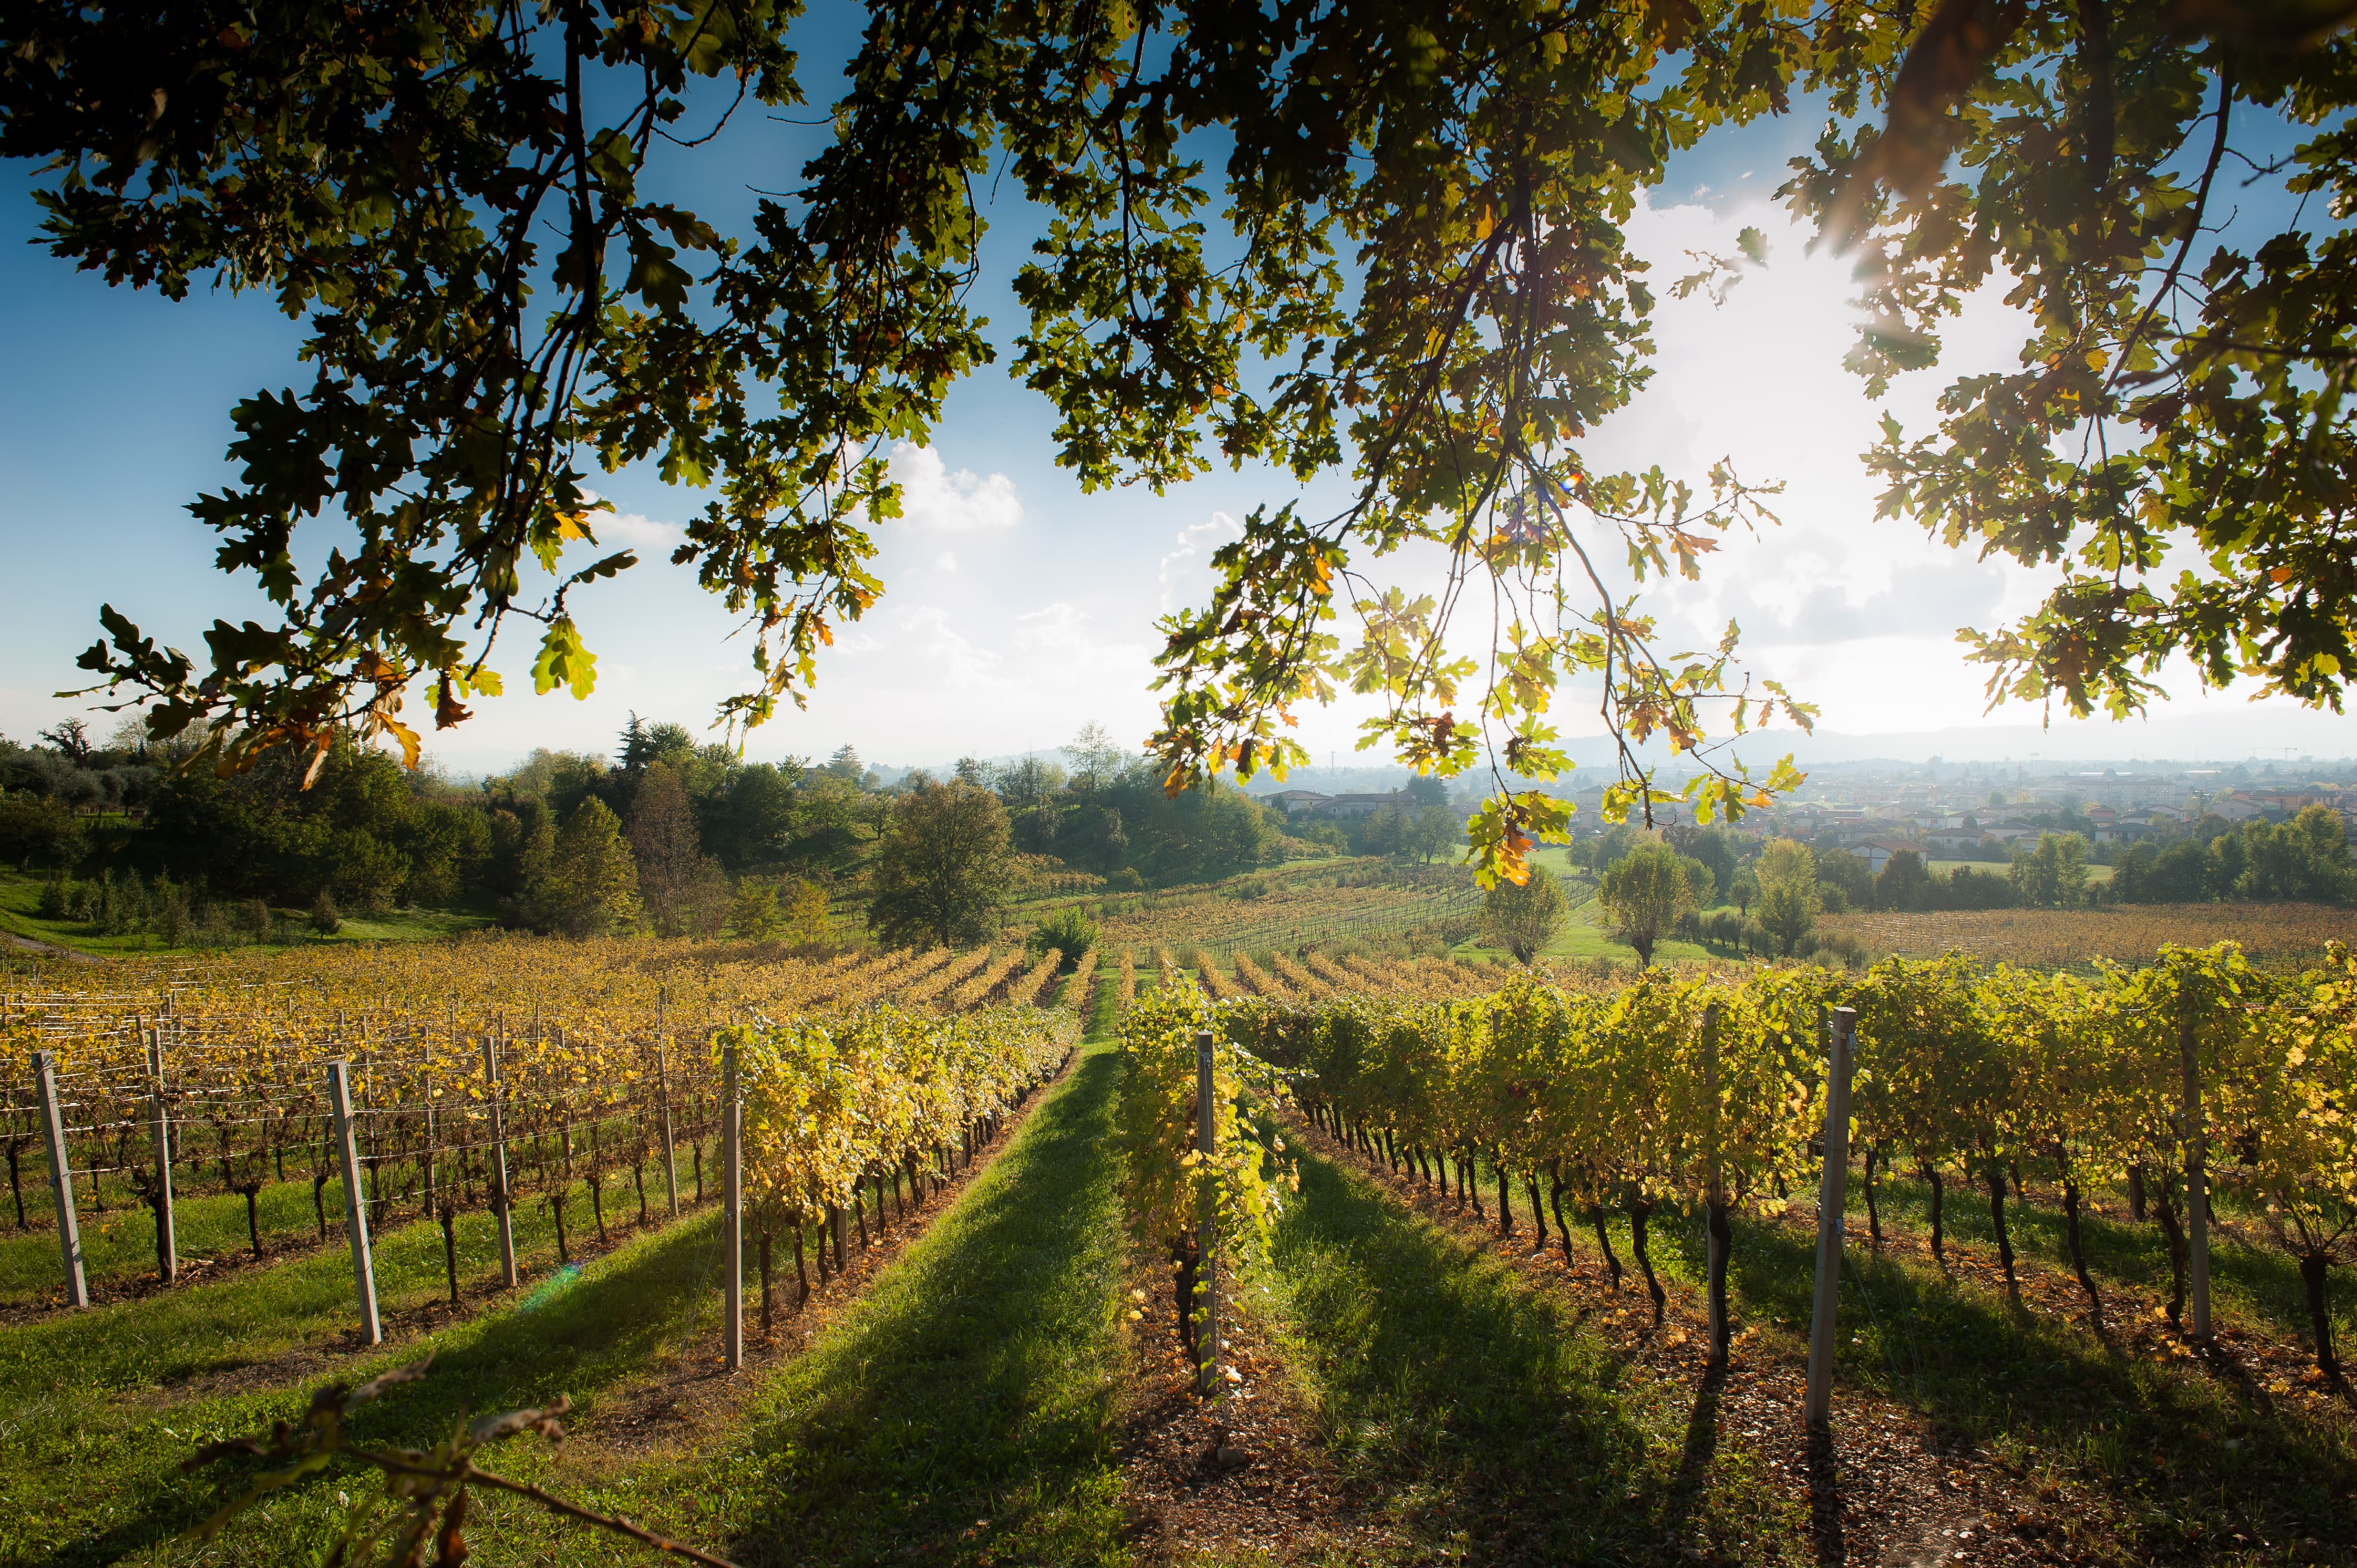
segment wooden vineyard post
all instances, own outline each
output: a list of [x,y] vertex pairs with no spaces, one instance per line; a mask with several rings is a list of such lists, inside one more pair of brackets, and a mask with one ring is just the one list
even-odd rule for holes
[[2198,1058],[2196,1009],[2190,994],[2180,1002],[2179,1037],[2186,1155],[2187,1217],[2189,1251],[2190,1337],[2204,1343],[2212,1337],[2210,1293],[2209,1208],[2206,1178],[2206,1133]]
[[1729,1356],[1727,1275],[1730,1241],[1720,1148],[1717,1046],[1721,1011],[1718,1003],[1706,1004],[1701,1023],[1701,1048],[1704,1095],[1706,1101],[1706,1216],[1708,1365],[1723,1369]]
[[361,1170],[352,1117],[349,1060],[337,1058],[327,1063],[328,1091],[345,1191],[348,1227],[361,1316],[361,1342],[372,1346],[382,1342],[370,1245],[366,1198],[361,1188]]
[[658,1014],[655,1044],[655,1063],[661,1144],[669,1211],[673,1219],[679,1218],[679,1203],[673,1122],[668,1094],[666,1016],[667,987],[658,992]]
[[1846,1194],[1849,1112],[1854,1065],[1855,1008],[1833,1008],[1826,1079],[1826,1101],[1814,1288],[1803,1410],[1804,1424],[1811,1430],[1828,1429]]
[[173,1197],[170,1120],[166,1094],[162,1046],[157,1029],[147,1030],[147,1054],[152,1090],[150,1122],[156,1163],[156,1192],[159,1278],[167,1286],[177,1282],[177,1239],[173,1208]]
[[55,1076],[54,1057],[49,1051],[36,1051],[34,1058],[38,1095],[51,1169],[51,1183],[57,1207],[59,1238],[63,1256],[67,1305],[79,1309],[90,1305],[66,1141]]
[[1221,1391],[1222,1368],[1217,1271],[1216,1182],[1206,1180],[1216,1148],[1216,1114],[1214,1105],[1214,1049],[1212,1034],[1206,1030],[1196,1032],[1198,1108],[1197,1149],[1203,1159],[1198,1181],[1203,1181],[1197,1240],[1197,1280],[1204,1312],[1198,1339],[1200,1391],[1205,1398],[1217,1398]]
[[503,1121],[502,1091],[498,1065],[496,1031],[484,1036],[483,1056],[491,1132],[492,1183],[490,1203],[496,1218],[504,1288],[514,1289],[520,1282],[515,1255]]
[[726,1364],[731,1371],[742,1366],[743,1351],[742,1198],[739,1137],[741,1129],[736,1042],[732,1039],[723,1042],[721,1127],[724,1156],[724,1352]]

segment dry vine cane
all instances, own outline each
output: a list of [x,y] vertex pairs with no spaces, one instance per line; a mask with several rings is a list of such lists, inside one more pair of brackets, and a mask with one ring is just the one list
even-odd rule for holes
[[343,1459],[381,1471],[386,1485],[382,1503],[366,1499],[347,1513],[342,1533],[324,1560],[341,1568],[457,1568],[470,1558],[465,1533],[470,1487],[483,1487],[527,1498],[558,1516],[630,1538],[662,1552],[716,1568],[735,1568],[727,1560],[656,1535],[623,1517],[599,1514],[532,1486],[478,1468],[474,1461],[479,1451],[530,1431],[560,1447],[565,1436],[556,1418],[570,1408],[563,1395],[551,1406],[476,1418],[432,1450],[371,1449],[354,1443],[343,1427],[347,1412],[394,1386],[422,1380],[431,1364],[432,1356],[355,1387],[331,1386],[318,1391],[301,1423],[276,1422],[268,1439],[242,1438],[207,1445],[182,1466],[192,1471],[231,1457],[255,1456],[274,1465],[192,1532],[209,1541],[229,1522],[255,1505]]

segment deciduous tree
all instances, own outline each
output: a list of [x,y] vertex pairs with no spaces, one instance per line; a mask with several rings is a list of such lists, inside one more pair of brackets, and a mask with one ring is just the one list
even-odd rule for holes
[[[1798,778],[1788,760],[1756,780],[1722,746],[1768,718],[1806,725],[1813,710],[1737,665],[1737,628],[1689,658],[1658,653],[1652,615],[1596,564],[1625,562],[1641,585],[1697,574],[1725,530],[1770,523],[1762,476],[1600,470],[1587,440],[1647,378],[1654,295],[1623,227],[1677,149],[1819,93],[1832,122],[1787,196],[1859,260],[1870,320],[1852,360],[1871,381],[1936,361],[1940,323],[1999,274],[2032,325],[2017,371],[1958,381],[1928,436],[1890,424],[1874,455],[1889,513],[2062,575],[2034,616],[1971,639],[1998,693],[2128,712],[2175,651],[2203,673],[2334,703],[2356,662],[2352,286],[2357,235],[2305,215],[2357,195],[2346,5],[2061,0],[1803,9],[1732,0],[1596,8],[1352,1],[1252,12],[1190,3],[957,11],[876,0],[826,115],[834,139],[727,231],[680,203],[726,114],[800,104],[795,7],[668,4],[324,7],[264,0],[228,20],[208,5],[17,6],[0,18],[0,154],[40,161],[46,241],[64,261],[178,297],[200,282],[267,289],[303,324],[309,384],[236,406],[238,479],[193,507],[277,614],[211,628],[202,661],[160,645],[111,607],[84,667],[154,697],[152,734],[205,730],[231,763],[356,725],[417,755],[404,693],[422,682],[444,726],[500,684],[489,650],[510,620],[537,623],[534,687],[587,692],[595,676],[571,598],[636,559],[600,546],[587,465],[643,462],[715,494],[673,555],[752,626],[755,671],[724,714],[757,723],[810,687],[817,648],[879,597],[874,526],[899,505],[886,448],[930,434],[953,385],[995,357],[970,301],[985,261],[978,177],[996,164],[1042,231],[1012,275],[1015,376],[1057,408],[1059,456],[1084,487],[1178,484],[1220,462],[1343,482],[1329,513],[1274,497],[1215,555],[1211,599],[1166,620],[1158,756],[1171,783],[1303,761],[1293,710],[1351,686],[1378,703],[1370,733],[1422,771],[1492,773],[1469,838],[1483,876],[1519,879],[1569,809],[1536,786],[1568,765],[1547,714],[1566,679],[1598,677],[1620,770],[1606,802],[1615,817],[1683,793],[1706,821]],[[1366,562],[1413,543],[1445,559],[1447,587],[1424,596],[1363,575]],[[1748,232],[1674,289],[1718,291],[1765,252]],[[1498,607],[1487,660],[1449,647],[1457,605]],[[323,513],[357,538],[331,553],[296,540]],[[1666,739],[1688,781],[1673,789],[1639,746]],[[2228,203],[2291,216],[2220,236]]]
[[1641,969],[1652,965],[1655,944],[1696,906],[1698,895],[1688,868],[1696,865],[1657,842],[1639,844],[1604,871],[1598,896],[1620,939],[1629,942],[1637,951]]
[[1755,865],[1760,923],[1778,945],[1779,953],[1790,955],[1813,927],[1820,902],[1815,860],[1807,847],[1794,841],[1781,838],[1769,841]]
[[2056,834],[2041,832],[2035,849],[2018,854],[2007,874],[2020,904],[2034,908],[2075,908],[2084,903],[2088,880],[2086,840],[2079,833]]
[[1566,923],[1568,910],[1558,877],[1541,868],[1521,885],[1502,881],[1491,888],[1486,897],[1482,919],[1483,935],[1488,941],[1511,952],[1517,961],[1527,965],[1551,942]]
[[996,793],[961,782],[926,782],[899,798],[877,857],[868,908],[869,922],[881,939],[894,944],[968,944],[987,940],[996,933],[1011,888],[1012,857],[1006,812]]
[[676,770],[663,762],[647,765],[630,808],[627,834],[639,874],[639,890],[650,922],[659,936],[705,935],[717,930],[726,912],[730,891],[716,862],[704,853],[690,803]]
[[642,918],[635,863],[618,820],[601,800],[592,797],[582,803],[555,835],[549,869],[532,895],[532,906],[539,925],[576,938],[636,930]]

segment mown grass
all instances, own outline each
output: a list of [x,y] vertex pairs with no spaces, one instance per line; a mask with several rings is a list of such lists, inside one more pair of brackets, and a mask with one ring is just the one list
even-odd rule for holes
[[[1804,1496],[1760,1469],[1742,1438],[1717,1429],[1711,1386],[1687,1369],[1664,1382],[1602,1344],[1584,1322],[1602,1299],[1535,1283],[1501,1256],[1415,1214],[1342,1162],[1305,1155],[1300,1192],[1278,1225],[1268,1265],[1248,1286],[1310,1391],[1336,1459],[1409,1540],[1403,1561],[1673,1561],[1693,1549],[1750,1564],[1805,1560],[1816,1552]],[[2154,1357],[2054,1316],[2026,1311],[1966,1271],[1943,1271],[1915,1251],[1850,1249],[1842,1291],[1835,1430],[1845,1402],[1893,1402],[1917,1412],[1941,1466],[2001,1466],[2022,1494],[2057,1498],[2073,1547],[2099,1560],[2244,1563],[2320,1560],[2357,1537],[2357,1449],[2348,1414],[2196,1357]],[[1737,1324],[1760,1334],[1737,1349],[1737,1367],[1775,1365],[1797,1378],[1813,1294],[1813,1237],[1791,1226],[1738,1219],[1729,1279]],[[2298,1277],[2287,1260],[2222,1239],[2214,1255],[2218,1319],[2299,1343],[2307,1329]],[[2119,1321],[2123,1284],[2166,1289],[2168,1259],[2154,1227],[2098,1216],[2086,1222],[2088,1252]],[[1700,1219],[1664,1208],[1653,1223],[1655,1268],[1674,1289],[1702,1277]],[[2065,1268],[2059,1215],[2009,1204],[2016,1249],[2026,1258]],[[1927,1188],[1895,1181],[1880,1194],[1887,1233],[1923,1233]],[[1951,1188],[1946,1221],[1957,1246],[1994,1248],[1986,1205]],[[1627,1228],[1616,1224],[1615,1248],[1629,1262]]]
[[1103,1564],[1124,1560],[1114,1411],[1118,1384],[1122,1227],[1110,1132],[1119,1061],[1102,1048],[1090,1054],[976,1185],[871,1290],[843,1324],[763,1388],[727,1446],[683,1477],[699,1538],[725,1540],[739,1563]]
[[[361,1351],[349,1253],[342,1242],[208,1283],[0,1328],[0,1563],[101,1563],[120,1561],[197,1561],[201,1554],[171,1538],[208,1511],[210,1485],[178,1473],[177,1464],[201,1443],[264,1431],[273,1419],[296,1416],[320,1382],[360,1379],[435,1350],[436,1376],[362,1419],[361,1430],[418,1443],[446,1435],[462,1402],[479,1410],[528,1403],[561,1391],[589,1400],[702,1318],[718,1322],[716,1229],[707,1214],[633,1239],[587,1267],[557,1268],[553,1217],[536,1204],[513,1217],[527,1288],[485,1316],[421,1333],[447,1294],[441,1235],[435,1225],[404,1225],[378,1237],[373,1254],[389,1347]],[[206,1561],[273,1561],[291,1539],[325,1538],[328,1502],[307,1494],[282,1503],[242,1546],[235,1537]],[[475,1305],[497,1280],[495,1222],[479,1212],[457,1222],[462,1288]]]
[[[39,897],[45,879],[10,871],[0,871],[0,930],[96,957],[162,957],[188,955],[214,950],[184,945],[172,947],[152,933],[134,932],[108,935],[93,931],[85,921],[45,919],[38,915]],[[377,916],[348,915],[334,936],[307,935],[305,943],[437,940],[490,925],[490,916],[467,910],[413,908],[388,911]],[[274,912],[307,918],[307,910],[277,909]],[[276,944],[264,944],[265,950],[285,950]]]
[[[247,1263],[253,1232],[258,1231],[266,1259],[320,1246],[341,1247],[344,1183],[334,1175],[314,1194],[309,1174],[264,1185],[257,1194],[253,1230],[249,1230],[244,1197],[210,1181],[199,1156],[175,1166],[174,1227],[178,1254],[185,1269],[199,1259]],[[85,1279],[102,1298],[157,1273],[154,1215],[119,1174],[96,1181],[85,1174],[74,1182]],[[63,1259],[56,1230],[56,1204],[46,1151],[38,1145],[19,1156],[25,1227],[0,1232],[0,1308],[63,1303]],[[638,1218],[638,1190],[630,1166],[607,1174],[604,1195],[609,1229]],[[568,1207],[568,1235],[576,1245],[597,1232],[586,1180],[575,1183]],[[414,1198],[376,1208],[371,1229],[383,1232],[421,1223],[422,1199]],[[665,1208],[661,1165],[652,1159],[642,1168],[650,1214]],[[677,1155],[683,1205],[694,1194],[691,1170],[695,1145],[683,1142]],[[528,1162],[521,1143],[510,1151],[518,1174]],[[461,1223],[462,1270],[468,1231]],[[16,1221],[12,1206],[4,1223]]]
[[[2245,1245],[2221,1228],[2212,1233],[2212,1295],[2214,1317],[2222,1326],[2243,1326],[2306,1346],[2312,1337],[2304,1291],[2295,1260],[2278,1249]],[[2111,1281],[2165,1296],[2169,1289],[2170,1269],[2165,1239],[2156,1223],[2129,1221],[2126,1197],[2105,1192],[2095,1198],[2104,1212],[2082,1211],[2082,1246],[2100,1288]],[[2059,1269],[2069,1269],[2063,1216],[2046,1201],[2019,1202],[2007,1194],[2007,1230],[2017,1253]],[[1986,1189],[1950,1173],[1942,1209],[1945,1233],[1975,1247],[1994,1250],[1996,1236]],[[1920,1238],[1930,1232],[1930,1188],[1917,1178],[1880,1176],[1876,1186],[1884,1224]],[[2357,1273],[2335,1269],[2332,1305],[2336,1343],[2348,1344],[2357,1333]],[[2244,1212],[2229,1194],[2218,1196],[2220,1211],[2246,1234],[2263,1236],[2261,1217]],[[1861,1223],[1867,1213],[1857,1172],[1853,1172],[1846,1211]],[[2024,1171],[2034,1184],[2040,1173]]]
[[[2090,1533],[2116,1553],[2139,1561],[2276,1562],[2298,1541],[2357,1541],[2357,1459],[2345,1419],[2315,1415],[2198,1358],[2164,1360],[2127,1353],[2080,1326],[2014,1306],[2000,1291],[1906,1257],[1852,1248],[1846,1256],[1837,1365],[1842,1384],[1899,1402],[1924,1416],[1935,1444],[1961,1455],[1991,1453],[2025,1477],[2066,1482],[2100,1499]],[[1744,1224],[1738,1229],[1729,1275],[1740,1313],[1805,1329],[1812,1303],[1813,1238],[1792,1228]],[[1664,1229],[1690,1269],[1700,1268],[1701,1228],[1690,1219]],[[2230,1286],[2215,1298],[2222,1321],[2260,1301]],[[2245,1248],[2221,1249],[2222,1283],[2239,1262],[2264,1266]],[[2134,1254],[2117,1237],[2110,1255]]]
[[[45,1160],[27,1162],[24,1176],[27,1227],[0,1235],[0,1305],[11,1306],[62,1301],[63,1262],[55,1226],[56,1207]],[[77,1180],[77,1205],[86,1280],[96,1289],[119,1284],[156,1272],[155,1225],[151,1210],[110,1189],[108,1211],[101,1215],[92,1205],[86,1177]],[[184,1262],[251,1254],[245,1200],[238,1194],[176,1192],[173,1212],[178,1251]],[[317,1219],[309,1178],[265,1185],[256,1196],[256,1224],[266,1256],[293,1245],[309,1245],[317,1240]],[[330,1180],[318,1197],[333,1225],[344,1210],[340,1178]]]

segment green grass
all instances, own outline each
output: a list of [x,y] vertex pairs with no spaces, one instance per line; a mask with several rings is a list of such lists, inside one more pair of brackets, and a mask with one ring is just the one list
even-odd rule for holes
[[[2007,862],[1970,861],[1940,859],[1927,862],[1927,869],[1946,876],[1958,867],[1969,867],[1977,873],[1991,872],[2002,876],[2007,872]],[[2099,885],[2109,881],[2115,868],[2112,865],[2090,863],[2086,868],[2089,885]]]
[[[175,1468],[196,1444],[266,1429],[271,1419],[298,1415],[311,1388],[328,1379],[356,1379],[436,1348],[441,1371],[387,1410],[427,1410],[431,1419],[399,1428],[412,1441],[446,1434],[459,1398],[502,1409],[565,1391],[579,1401],[647,1359],[666,1337],[648,1326],[717,1317],[716,1278],[716,1228],[707,1216],[636,1238],[585,1269],[557,1269],[553,1220],[544,1207],[526,1206],[514,1215],[518,1251],[530,1284],[525,1295],[484,1317],[422,1336],[416,1330],[447,1294],[439,1228],[414,1223],[381,1234],[372,1251],[391,1348],[359,1352],[350,1251],[340,1243],[209,1283],[0,1328],[0,1427],[12,1434],[0,1477],[0,1563],[102,1563],[124,1559],[181,1561],[169,1538],[206,1512],[209,1487]],[[479,1212],[461,1217],[457,1229],[462,1286],[477,1296],[497,1279],[495,1222]],[[286,1503],[276,1524],[305,1520],[323,1530],[324,1513]],[[576,1219],[587,1220],[587,1197],[576,1198]],[[258,1561],[265,1554],[231,1552],[230,1561]],[[362,1425],[381,1436],[382,1412]]]
[[[2083,1513],[2115,1554],[2136,1561],[2278,1562],[2290,1541],[2357,1540],[2357,1465],[2346,1423],[2319,1422],[2232,1377],[2119,1352],[2081,1327],[2013,1308],[1999,1292],[1950,1278],[1916,1262],[1852,1250],[1845,1261],[1837,1387],[1868,1390],[1919,1411],[1944,1450],[1988,1455],[2022,1475],[2057,1477],[2096,1499]],[[1792,1229],[1738,1226],[1729,1278],[1741,1314],[1806,1325],[1813,1281],[1813,1239]],[[1699,1225],[1688,1221],[1664,1233],[1695,1269],[1702,1252]],[[2241,1305],[2232,1286],[2216,1297],[2226,1318]],[[2231,1248],[2217,1255],[2230,1272],[2234,1252]]]
[[[62,1259],[55,1230],[55,1206],[44,1158],[24,1162],[26,1212],[32,1228],[0,1235],[0,1305],[18,1305],[61,1297]],[[124,1283],[156,1271],[154,1223],[149,1210],[110,1187],[108,1212],[101,1216],[92,1208],[86,1177],[76,1183],[85,1277],[93,1287]],[[244,1200],[237,1194],[190,1193],[184,1186],[176,1196],[173,1210],[178,1252],[183,1261],[247,1254],[250,1246]],[[257,1196],[257,1223],[267,1253],[310,1242],[317,1237],[317,1220],[308,1177],[267,1185]],[[320,1195],[331,1223],[343,1212],[342,1183],[335,1178]]]
[[[84,1174],[74,1184],[86,1281],[102,1295],[156,1273],[155,1224],[150,1211],[119,1174],[97,1181]],[[0,1231],[0,1308],[63,1301],[63,1264],[55,1228],[56,1208],[46,1152],[38,1144],[19,1155],[26,1228]],[[184,1165],[176,1165],[173,1213],[178,1252],[184,1267],[199,1259],[247,1263],[251,1256],[251,1236],[242,1196],[221,1192],[201,1164],[201,1148],[183,1145]],[[331,1176],[315,1198],[307,1172],[285,1182],[269,1182],[257,1193],[256,1223],[267,1259],[317,1246],[322,1210],[330,1232],[328,1244],[340,1246],[343,1187],[340,1176]],[[611,1224],[636,1218],[638,1195],[627,1165],[608,1176],[605,1198]],[[594,1210],[584,1181],[572,1187],[567,1226],[574,1239],[595,1234]],[[423,1203],[414,1200],[377,1209],[371,1224],[381,1230],[418,1223]],[[663,1205],[661,1162],[651,1159],[645,1168],[651,1211]],[[683,1202],[692,1191],[693,1144],[683,1140],[677,1156]],[[523,1143],[511,1147],[511,1167],[520,1174],[535,1162]],[[300,1169],[310,1150],[287,1162],[290,1174]],[[102,1214],[96,1205],[102,1190],[108,1208]],[[185,1134],[201,1133],[201,1125],[189,1125]],[[13,1224],[12,1205],[0,1211]]]
[[1114,1403],[1119,1384],[1122,1227],[1110,1132],[1119,1059],[1100,1048],[1080,1061],[1071,1080],[1036,1112],[1013,1145],[812,1352],[792,1361],[762,1391],[726,1447],[681,1477],[699,1539],[726,1541],[737,1562],[1098,1564],[1123,1560]]
[[[2311,1335],[2303,1286],[2294,1260],[2281,1251],[2249,1247],[2215,1230],[2212,1238],[2212,1316],[2222,1325],[2249,1324],[2281,1338],[2306,1346]],[[2114,1281],[2166,1296],[2171,1277],[2165,1240],[2157,1224],[2128,1222],[2124,1197],[2103,1195],[2105,1215],[2082,1214],[2083,1248],[2100,1288]],[[2062,1214],[2044,1202],[2020,1203],[2007,1197],[2007,1230],[2017,1253],[2063,1271],[2070,1268]],[[1943,1212],[1945,1233],[1970,1245],[1995,1250],[1995,1230],[1986,1190],[1949,1173]],[[1911,1176],[1894,1181],[1886,1174],[1877,1177],[1878,1202],[1886,1230],[1897,1225],[1918,1236],[1929,1237],[1930,1187]],[[2332,1301],[2336,1344],[2357,1343],[2357,1291],[2337,1269]],[[1866,1213],[1861,1182],[1854,1171],[1846,1211],[1862,1222]],[[2261,1216],[2238,1215],[2255,1235],[2264,1229]],[[2034,1184],[2040,1173],[2025,1171]]]
[[[1637,958],[1634,947],[1610,934],[1605,925],[1600,903],[1591,895],[1572,908],[1563,929],[1538,955],[1544,960],[1581,960],[1608,958],[1634,969]],[[1665,965],[1721,957],[1702,944],[1666,937],[1656,943],[1653,961]],[[1504,950],[1485,946],[1476,937],[1452,950],[1457,956],[1478,960],[1503,956]],[[1543,846],[1532,858],[1563,872],[1571,869],[1561,858],[1564,846]],[[1548,854],[1557,857],[1554,863],[1547,860]]]
[[[212,950],[186,946],[167,946],[160,938],[147,933],[97,935],[82,921],[42,919],[37,912],[44,878],[0,870],[0,929],[55,946],[102,957],[186,955]],[[406,908],[375,916],[347,915],[334,937],[310,937],[310,943],[438,940],[490,925],[490,917],[468,911]],[[274,945],[260,950],[285,950]],[[305,911],[278,911],[301,916]]]
[[1711,1541],[1749,1563],[1803,1561],[1807,1553],[1806,1509],[1772,1484],[1740,1440],[1716,1431],[1706,1412],[1616,1358],[1561,1294],[1532,1287],[1509,1265],[1439,1227],[1404,1212],[1357,1173],[1312,1154],[1302,1156],[1302,1188],[1279,1222],[1261,1287],[1285,1350],[1309,1387],[1326,1440],[1342,1470],[1411,1542],[1409,1561],[1622,1562],[1674,1559],[1688,1542]]

